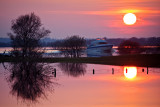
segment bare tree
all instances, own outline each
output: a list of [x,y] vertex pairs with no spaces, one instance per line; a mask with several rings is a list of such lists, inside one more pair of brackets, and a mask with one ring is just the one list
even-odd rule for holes
[[33,13],[29,14],[23,15],[19,17],[15,20],[12,21],[11,29],[13,33],[9,33],[8,35],[12,41],[13,52],[12,50],[14,56],[27,57],[35,57],[40,56],[38,49],[39,49],[40,45],[40,39],[48,35],[50,32],[49,30],[45,30],[45,28],[40,26],[42,26],[42,24],[40,18]]
[[64,53],[66,56],[75,57],[80,57],[81,55],[82,50],[83,50],[86,45],[86,42],[84,38],[82,37],[80,37],[75,35],[70,37],[69,37],[65,39],[63,43],[63,47],[65,47]]

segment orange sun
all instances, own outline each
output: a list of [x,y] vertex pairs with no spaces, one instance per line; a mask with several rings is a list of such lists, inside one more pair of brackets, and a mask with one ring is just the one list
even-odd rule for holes
[[124,23],[128,25],[132,25],[135,24],[136,20],[136,15],[132,13],[128,13],[124,15],[123,19]]

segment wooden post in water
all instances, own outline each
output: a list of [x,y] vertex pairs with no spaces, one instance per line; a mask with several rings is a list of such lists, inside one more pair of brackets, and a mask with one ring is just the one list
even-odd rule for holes
[[95,70],[93,68],[93,74],[95,74]]
[[114,68],[112,68],[112,74],[114,74]]
[[148,73],[148,66],[147,68],[147,75]]
[[55,75],[53,76],[56,77],[56,68],[54,68],[54,72],[51,73]]
[[144,69],[142,69],[142,72],[144,72]]

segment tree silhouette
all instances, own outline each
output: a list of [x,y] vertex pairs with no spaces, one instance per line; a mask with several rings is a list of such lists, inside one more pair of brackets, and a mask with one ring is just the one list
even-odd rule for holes
[[8,34],[12,42],[11,41],[13,49],[12,54],[13,56],[28,57],[38,57],[40,55],[38,51],[40,46],[40,39],[48,35],[50,32],[49,30],[45,30],[45,28],[40,26],[42,26],[42,24],[40,18],[33,13],[29,14],[23,15],[17,18],[17,19],[12,21],[12,23],[11,27],[12,33],[10,33]]
[[63,72],[69,76],[78,77],[84,75],[86,73],[86,69],[87,65],[86,64],[78,63],[61,63],[57,66],[59,66]]
[[137,54],[141,52],[140,45],[139,43],[131,41],[132,40],[124,40],[123,43],[122,41],[118,47],[118,50],[120,54]]
[[63,41],[63,45],[61,46],[65,47],[65,51],[64,49],[63,52],[65,56],[76,57],[80,57],[81,55],[81,51],[84,49],[82,48],[86,46],[86,42],[84,38],[82,37],[80,37],[75,35],[67,38]]
[[46,91],[52,91],[55,89],[52,87],[58,83],[52,81],[53,77],[51,73],[52,69],[53,70],[51,66],[38,63],[34,62],[28,62],[25,61],[21,62],[15,63],[17,62],[15,62],[11,64],[10,69],[10,75],[7,79],[11,86],[11,94],[17,96],[17,98],[23,99],[21,100],[28,103],[33,102],[37,102],[40,97],[46,97],[45,92]]

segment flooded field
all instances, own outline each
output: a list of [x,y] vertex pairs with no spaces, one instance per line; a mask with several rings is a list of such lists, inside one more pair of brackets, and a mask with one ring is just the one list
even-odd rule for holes
[[131,66],[115,66],[107,65],[91,64],[69,63],[56,63],[48,64],[23,62],[21,63],[14,63],[10,64],[8,63],[0,64],[0,100],[0,107],[29,107],[27,106],[36,107],[108,107],[155,107],[160,107],[160,68],[133,67]]

